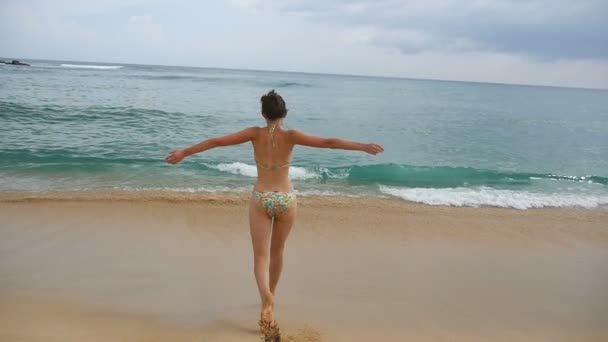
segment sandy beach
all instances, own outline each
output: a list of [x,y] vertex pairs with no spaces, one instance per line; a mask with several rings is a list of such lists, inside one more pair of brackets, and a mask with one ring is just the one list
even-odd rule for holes
[[[538,209],[530,210],[434,207],[386,199],[331,197],[300,197],[299,216],[287,246],[285,271],[277,293],[276,316],[287,341],[607,341],[608,333],[608,209]],[[5,194],[0,196],[0,341],[258,341],[259,302],[252,269],[252,257],[246,212],[247,196],[235,194],[125,193],[93,193]]]

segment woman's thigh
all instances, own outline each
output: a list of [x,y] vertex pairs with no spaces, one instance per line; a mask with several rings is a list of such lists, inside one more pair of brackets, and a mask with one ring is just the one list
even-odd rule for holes
[[269,252],[271,233],[271,228],[272,220],[259,204],[258,205],[257,200],[254,196],[250,202],[249,214],[250,232],[255,256],[267,255]]
[[294,224],[297,212],[297,206],[294,202],[291,207],[284,213],[275,219],[272,229],[271,244],[272,242],[272,249],[277,250],[282,250]]

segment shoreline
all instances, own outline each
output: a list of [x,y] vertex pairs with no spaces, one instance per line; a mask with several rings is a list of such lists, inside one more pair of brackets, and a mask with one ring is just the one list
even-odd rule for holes
[[[245,204],[250,200],[250,192],[225,191],[203,192],[170,191],[160,190],[76,190],[73,191],[8,192],[0,192],[0,203],[68,202],[72,201],[85,202],[156,202],[179,203],[204,203],[221,205],[228,204]],[[434,205],[410,201],[389,195],[377,196],[362,196],[342,194],[334,195],[323,195],[298,193],[298,204],[315,207],[322,206],[355,207],[363,205],[375,207],[385,207],[409,209],[416,208],[438,209],[491,210],[523,212],[532,211],[593,211],[608,212],[608,207],[601,206],[592,208],[572,206],[568,207],[534,207],[522,209],[510,207],[502,207],[485,205],[479,206]]]

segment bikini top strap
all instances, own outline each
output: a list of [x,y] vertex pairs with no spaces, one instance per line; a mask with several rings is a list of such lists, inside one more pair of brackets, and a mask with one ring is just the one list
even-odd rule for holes
[[256,163],[256,164],[264,169],[271,170],[276,170],[284,168],[289,166],[291,164],[289,163],[282,165],[270,165],[258,162],[257,160]]

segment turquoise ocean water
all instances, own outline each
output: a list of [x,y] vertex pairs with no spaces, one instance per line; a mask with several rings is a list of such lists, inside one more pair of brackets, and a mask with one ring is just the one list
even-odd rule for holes
[[0,65],[0,192],[26,192],[104,190],[163,190],[193,192],[250,191],[256,172],[249,144],[219,149],[193,157],[177,167],[164,164],[164,156],[173,149],[188,146],[207,138],[264,123],[259,114],[259,96],[274,88],[286,99],[290,111],[285,125],[315,134],[383,144],[387,152],[377,157],[354,152],[296,148],[291,175],[297,189],[302,194],[365,196],[382,196],[435,205],[512,207],[521,209],[537,207],[608,207],[608,91],[456,82],[199,68],[49,61],[31,61],[32,67]]

